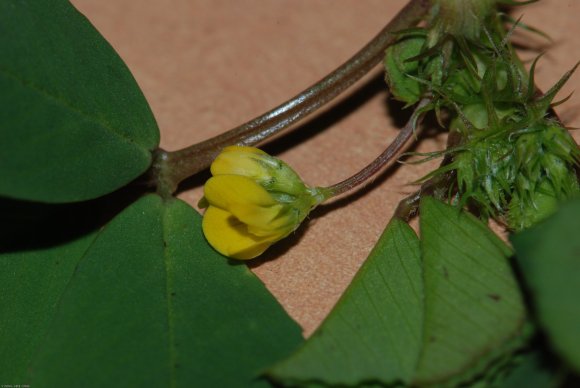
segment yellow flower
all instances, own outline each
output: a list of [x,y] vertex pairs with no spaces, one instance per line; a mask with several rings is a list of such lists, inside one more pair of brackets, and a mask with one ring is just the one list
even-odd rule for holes
[[206,208],[202,225],[205,236],[212,247],[222,254],[231,258],[245,260],[254,258],[264,252],[269,246],[292,233],[306,217],[311,210],[326,198],[323,189],[307,187],[293,170],[283,162],[254,147],[232,146],[224,149],[214,161],[211,167],[213,177],[208,180],[204,188],[204,197],[199,205]]

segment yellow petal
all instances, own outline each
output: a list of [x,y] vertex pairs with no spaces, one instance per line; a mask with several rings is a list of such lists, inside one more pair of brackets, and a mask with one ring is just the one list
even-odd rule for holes
[[266,153],[256,148],[239,146],[231,146],[225,148],[217,157],[213,162],[210,168],[212,175],[240,175],[250,177],[257,179],[269,179],[270,172],[266,165],[260,162],[260,158],[271,158]]
[[249,232],[258,236],[268,236],[277,235],[280,239],[285,237],[297,228],[301,221],[291,207],[277,205],[279,207],[273,208],[267,215],[264,208],[260,211],[245,209],[240,209],[232,208],[232,213],[240,220],[247,224]]
[[206,183],[204,187],[204,191],[205,197],[210,205],[219,207],[223,209],[229,209],[232,205],[247,204],[252,204],[255,206],[267,207],[276,205],[277,203],[273,197],[261,186],[250,178],[236,175],[221,175],[210,178]]
[[255,147],[245,146],[235,145],[231,145],[233,146],[228,146],[223,149],[221,153],[234,153],[242,151],[260,155],[268,155],[267,153]]
[[296,196],[302,194],[305,189],[305,185],[295,171],[282,161],[256,148],[239,146],[232,146],[224,149],[217,157],[212,164],[210,169],[213,176],[226,175],[239,175],[248,177],[258,182],[264,187],[272,191],[277,191]]
[[225,256],[241,260],[248,260],[256,257],[263,253],[269,246],[278,240],[276,237],[259,237],[249,233],[246,226],[238,220],[230,213],[224,210],[211,206],[206,211],[203,218],[202,226],[205,237],[212,247]]
[[242,222],[254,228],[252,231],[258,235],[265,236],[272,234],[288,233],[294,229],[296,225],[291,225],[289,231],[287,226],[284,231],[276,230],[292,222],[283,214],[287,212],[288,205],[278,203],[263,187],[248,178],[232,175],[224,175],[210,178],[205,186],[205,197],[210,205],[220,208],[229,212]]

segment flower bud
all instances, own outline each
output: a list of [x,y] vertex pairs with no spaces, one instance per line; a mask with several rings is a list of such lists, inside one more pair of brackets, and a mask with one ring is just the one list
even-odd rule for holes
[[208,180],[204,188],[204,197],[199,205],[206,208],[202,224],[204,235],[212,247],[225,256],[236,259],[245,260],[254,258],[263,253],[269,246],[292,233],[306,217],[312,209],[326,199],[326,194],[321,188],[308,188],[300,178],[287,164],[254,147],[231,146],[224,149],[213,162],[210,169],[213,177]]

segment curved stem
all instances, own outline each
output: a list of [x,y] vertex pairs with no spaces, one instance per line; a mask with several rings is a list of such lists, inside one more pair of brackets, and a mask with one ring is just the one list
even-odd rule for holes
[[173,192],[181,181],[208,167],[220,151],[226,146],[235,144],[244,145],[255,145],[286,128],[318,109],[333,99],[367,73],[382,60],[385,51],[396,39],[395,32],[409,28],[417,24],[430,9],[432,0],[411,0],[387,25],[378,35],[350,59],[323,79],[286,102],[254,119],[222,134],[186,148],[170,152],[159,149],[155,155],[156,161],[153,169],[162,175],[158,176],[159,184],[166,186],[159,191],[163,192]]
[[413,114],[409,120],[399,133],[393,142],[372,162],[356,174],[345,180],[334,185],[321,189],[325,192],[329,192],[329,197],[333,197],[349,191],[363,183],[372,177],[377,173],[388,163],[397,156],[403,147],[413,135],[415,131],[415,125],[421,118],[416,119],[416,116],[421,109],[431,101],[426,98],[419,102]]
[[[443,201],[453,194],[451,189],[457,177],[456,170],[452,170],[443,174],[434,176],[422,184],[418,190],[400,201],[393,216],[394,218],[398,218],[407,222],[413,217],[418,214],[421,199],[427,196],[431,196]],[[458,146],[462,143],[463,138],[459,132],[455,131],[451,131],[448,136],[446,149],[450,149]],[[440,165],[440,168],[448,165],[454,161],[450,154],[446,154]]]

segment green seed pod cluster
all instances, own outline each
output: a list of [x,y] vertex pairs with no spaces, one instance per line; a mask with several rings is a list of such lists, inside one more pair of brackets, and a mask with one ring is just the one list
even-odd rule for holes
[[466,13],[478,19],[474,23],[448,25],[445,20],[457,20],[456,16],[445,18],[446,9],[464,9],[456,6],[445,7],[456,0],[442,0],[427,26],[401,32],[398,42],[387,50],[384,63],[386,81],[394,98],[412,106],[424,98],[430,100],[418,114],[434,110],[441,125],[448,128],[456,142],[435,155],[445,156],[446,163],[424,179],[454,171],[457,180],[448,189],[449,199],[473,209],[484,217],[492,217],[506,224],[510,229],[517,230],[529,227],[551,213],[559,202],[579,194],[576,168],[580,161],[578,147],[566,129],[553,116],[551,109],[554,97],[575,69],[565,74],[559,82],[544,94],[538,96],[534,83],[535,60],[529,74],[514,54],[508,38],[513,30],[506,35],[500,14],[473,13],[467,9],[480,3],[468,1],[463,2]]
[[495,218],[506,223],[510,229],[517,230],[529,227],[549,215],[555,210],[557,203],[579,194],[579,189],[574,167],[580,159],[580,154],[576,145],[565,128],[551,120],[545,120],[518,132],[503,131],[492,136],[475,137],[453,153],[454,162],[449,166],[457,171],[457,199],[464,204],[475,205],[484,216]]

